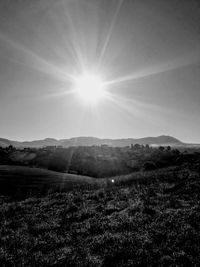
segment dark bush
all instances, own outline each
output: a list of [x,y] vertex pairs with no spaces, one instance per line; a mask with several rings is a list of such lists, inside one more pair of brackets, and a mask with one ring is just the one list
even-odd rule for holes
[[156,164],[155,163],[151,161],[148,161],[144,163],[143,168],[143,169],[147,171],[150,170],[155,170],[156,168]]

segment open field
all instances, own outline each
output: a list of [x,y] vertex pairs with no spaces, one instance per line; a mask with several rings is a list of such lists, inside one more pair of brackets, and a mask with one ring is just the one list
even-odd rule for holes
[[[179,173],[182,168],[178,167],[172,167],[164,168],[159,170],[147,171],[140,171],[125,175],[120,175],[112,177],[104,178],[95,178],[86,176],[64,173],[37,168],[32,168],[24,166],[0,165],[0,194],[20,198],[24,198],[32,196],[43,196],[50,193],[57,192],[66,192],[75,189],[96,189],[104,187],[110,187],[122,185],[130,185],[138,181],[142,181],[146,183],[154,177],[155,180],[160,179],[164,176],[172,179]],[[181,171],[183,175],[187,175],[187,171]]]
[[[200,171],[188,168],[179,167],[146,172],[140,172],[124,176],[115,177],[115,182],[111,183],[110,179],[101,181],[102,188],[86,190],[82,187],[63,193],[57,193],[49,194],[44,197],[33,197],[18,201],[4,200],[0,206],[0,266],[7,266],[96,266],[109,266],[199,266],[200,262]],[[56,173],[33,169],[30,177],[39,179],[39,174],[43,174],[42,180],[48,179],[54,181],[53,177]],[[13,175],[18,174],[15,179],[19,179],[22,170],[26,179],[26,170],[13,166]],[[0,169],[2,173],[11,175],[12,169],[6,170],[6,165]],[[65,175],[67,182],[77,177]],[[76,178],[91,183],[92,178]],[[57,179],[62,179],[58,174]]]
[[47,194],[48,190],[62,191],[63,190],[67,191],[77,187],[83,186],[87,187],[87,185],[94,186],[96,185],[97,181],[96,179],[86,176],[62,173],[38,168],[33,168],[21,166],[0,165],[0,194],[9,195],[28,196],[25,194],[36,194],[38,195],[43,193]]

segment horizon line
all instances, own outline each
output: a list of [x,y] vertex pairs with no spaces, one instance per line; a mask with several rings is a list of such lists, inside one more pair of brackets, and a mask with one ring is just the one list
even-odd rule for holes
[[64,138],[62,138],[46,137],[39,139],[23,140],[8,138],[0,137],[0,139],[5,139],[10,141],[21,142],[27,142],[42,141],[48,139],[52,139],[57,141],[73,139],[84,138],[95,138],[103,140],[105,139],[116,140],[131,139],[135,139],[152,138],[156,138],[164,136],[167,137],[171,137],[176,139],[182,143],[185,144],[190,144],[194,145],[196,144],[200,144],[200,142],[187,142],[183,141],[180,139],[171,135],[163,134],[160,135],[154,136],[132,137],[122,137],[118,138],[106,137],[101,137],[85,135],[79,136],[75,136]]

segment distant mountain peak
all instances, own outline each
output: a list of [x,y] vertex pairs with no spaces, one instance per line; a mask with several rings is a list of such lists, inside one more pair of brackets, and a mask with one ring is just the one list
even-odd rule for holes
[[181,141],[171,136],[167,135],[159,135],[161,136],[153,137],[146,137],[134,139],[134,138],[111,139],[107,138],[108,139],[104,139],[95,137],[87,137],[85,136],[75,137],[67,139],[63,139],[59,140],[52,138],[46,138],[42,140],[26,141],[25,142],[13,141],[4,138],[0,138],[0,145],[1,147],[5,147],[11,145],[15,146],[16,147],[36,147],[36,148],[48,146],[61,146],[65,147],[74,146],[82,146],[105,145],[122,147],[127,146],[138,143],[138,144],[161,145],[167,145],[176,146],[185,145]]
[[[44,141],[59,141],[57,139],[53,138],[45,138]],[[42,140],[41,139],[41,141],[42,141]]]

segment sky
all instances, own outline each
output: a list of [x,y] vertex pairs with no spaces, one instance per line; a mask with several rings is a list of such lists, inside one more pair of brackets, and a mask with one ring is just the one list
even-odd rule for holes
[[[138,138],[148,136],[171,135],[185,142],[200,143],[200,5],[198,0],[57,0],[0,0],[0,137],[16,140],[32,140],[50,137],[60,139],[81,136],[93,136],[103,138]],[[85,105],[72,89],[74,85],[71,78],[80,76],[82,72],[97,73],[105,83],[108,96],[94,105]]]

